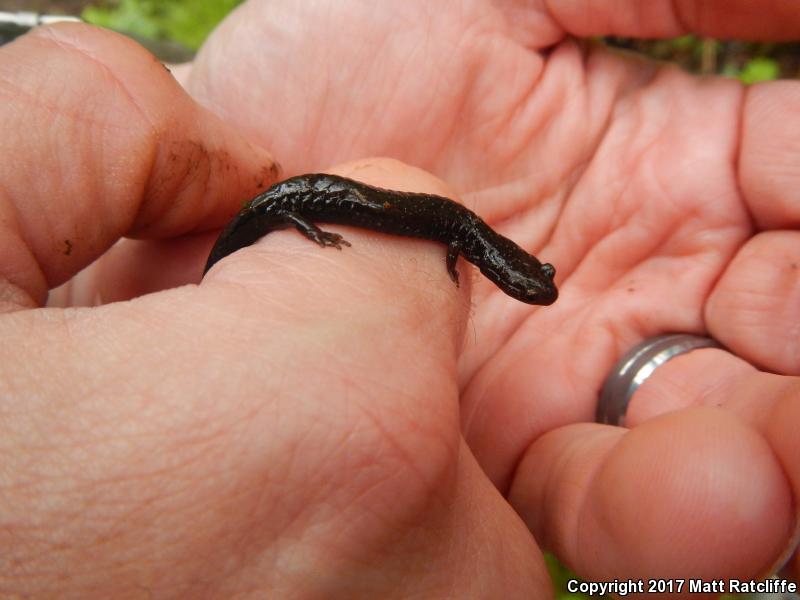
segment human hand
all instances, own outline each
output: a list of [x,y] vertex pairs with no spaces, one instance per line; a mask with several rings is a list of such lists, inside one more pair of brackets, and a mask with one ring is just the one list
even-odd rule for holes
[[[793,3],[652,2],[644,12],[632,4],[549,3],[546,9],[519,2],[437,3],[403,2],[367,11],[358,3],[336,2],[300,7],[294,2],[250,2],[219,29],[194,66],[187,85],[194,96],[279,156],[289,175],[366,155],[391,155],[430,170],[450,183],[469,207],[559,269],[561,298],[555,307],[541,309],[515,304],[478,278],[460,371],[461,420],[467,442],[490,477],[509,497],[537,537],[582,574],[592,578],[651,576],[742,577],[763,575],[793,545],[800,478],[797,335],[798,145],[797,82],[770,83],[746,89],[731,80],[692,77],[674,69],[565,39],[565,34],[671,36],[693,31],[705,35],[784,39],[800,35],[800,18]],[[598,391],[614,360],[643,338],[674,331],[712,334],[731,351],[697,351],[668,363],[642,388],[629,410],[630,431],[590,424],[563,426],[593,420]]]
[[[214,233],[240,204],[277,177],[271,156],[193,103],[154,58],[120,36],[83,26],[65,25],[36,31],[0,50],[1,191],[0,316],[0,572],[3,593],[11,596],[77,598],[180,597],[203,598],[288,598],[531,597],[550,589],[541,556],[523,523],[483,474],[460,436],[456,360],[466,322],[468,279],[457,289],[447,277],[443,252],[433,244],[348,232],[353,249],[323,252],[291,232],[275,233],[257,247],[225,259],[198,287],[197,282]],[[443,185],[421,172],[390,161],[375,161],[339,170],[375,184],[447,193]],[[67,280],[43,309],[46,291]],[[114,243],[122,235],[143,238]]]

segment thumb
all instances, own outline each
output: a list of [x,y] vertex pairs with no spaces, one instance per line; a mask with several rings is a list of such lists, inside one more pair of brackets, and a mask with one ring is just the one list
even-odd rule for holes
[[236,211],[241,200],[270,185],[278,176],[278,166],[267,152],[252,145],[216,117],[192,101],[163,65],[139,45],[117,34],[78,24],[66,24],[38,29],[0,49],[0,131],[0,257],[0,311],[42,304],[49,289],[61,284],[106,251],[121,236],[164,238],[219,226]]

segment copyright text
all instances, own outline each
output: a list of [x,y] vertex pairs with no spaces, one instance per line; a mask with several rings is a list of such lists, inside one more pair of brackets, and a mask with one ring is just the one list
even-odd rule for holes
[[629,594],[657,593],[709,593],[720,594],[725,593],[736,594],[740,593],[779,594],[797,593],[798,587],[797,583],[783,579],[752,580],[696,579],[632,579],[597,582],[569,579],[567,583],[567,592],[572,593],[580,593],[592,596],[601,596],[609,594],[614,594],[623,597]]

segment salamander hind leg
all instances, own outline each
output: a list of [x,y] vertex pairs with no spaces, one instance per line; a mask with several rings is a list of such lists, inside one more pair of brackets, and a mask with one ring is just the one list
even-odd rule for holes
[[322,247],[330,246],[341,250],[343,246],[352,246],[349,242],[344,239],[342,235],[336,233],[324,231],[298,213],[290,212],[285,215],[286,219],[294,225],[298,231],[310,240],[313,241]]
[[459,287],[459,275],[456,266],[461,247],[459,243],[454,241],[449,244],[447,249],[446,264],[447,270],[450,277],[453,280],[457,287]]

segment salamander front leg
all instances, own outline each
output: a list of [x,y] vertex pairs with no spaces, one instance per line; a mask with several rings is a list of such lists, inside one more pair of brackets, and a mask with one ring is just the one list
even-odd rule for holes
[[460,254],[461,246],[458,242],[454,241],[448,245],[446,260],[446,265],[449,276],[453,280],[457,287],[459,287],[459,275],[456,266],[459,254]]
[[341,250],[343,246],[352,246],[340,234],[324,231],[298,213],[288,212],[285,215],[286,220],[295,226],[298,231],[310,240],[318,244],[322,247],[331,246]]

